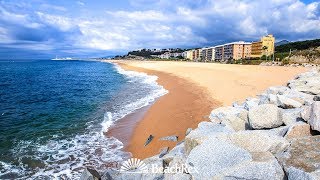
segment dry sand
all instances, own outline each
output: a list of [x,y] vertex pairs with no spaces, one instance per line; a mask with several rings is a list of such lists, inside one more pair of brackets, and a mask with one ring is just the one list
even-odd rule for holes
[[[165,87],[170,92],[158,99],[150,108],[139,111],[134,115],[126,117],[121,121],[107,133],[125,142],[125,149],[132,153],[133,157],[142,159],[159,153],[161,147],[174,147],[176,143],[158,140],[163,136],[179,135],[179,141],[184,139],[186,128],[196,128],[198,123],[207,119],[207,117],[212,109],[224,105],[231,105],[232,102],[245,100],[248,97],[253,97],[271,86],[280,85],[285,85],[288,80],[292,79],[298,74],[307,70],[301,67],[282,67],[233,65],[206,63],[180,62],[128,61],[117,61],[123,69],[145,72],[159,77],[158,83]],[[148,146],[144,147],[144,143],[150,134],[156,136]],[[128,133],[123,133],[126,128]]]

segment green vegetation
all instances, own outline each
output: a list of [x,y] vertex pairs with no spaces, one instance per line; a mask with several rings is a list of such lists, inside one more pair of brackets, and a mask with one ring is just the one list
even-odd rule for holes
[[151,58],[153,54],[154,55],[160,55],[165,53],[166,52],[177,53],[181,53],[185,51],[185,49],[175,48],[177,49],[162,49],[159,51],[154,50],[156,49],[144,49],[136,51],[132,51],[128,52],[128,55],[140,56],[141,57],[147,58]]
[[313,39],[315,40],[311,40],[301,41],[293,42],[286,44],[275,47],[276,52],[280,53],[286,52],[290,52],[290,48],[293,52],[293,50],[305,50],[311,48],[315,48],[320,46],[320,39]]

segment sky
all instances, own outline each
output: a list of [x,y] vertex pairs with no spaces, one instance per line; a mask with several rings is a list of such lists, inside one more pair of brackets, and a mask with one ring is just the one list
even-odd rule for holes
[[211,46],[229,42],[242,40],[247,41],[257,41],[262,35],[273,34],[277,41],[282,40],[296,41],[301,40],[320,38],[320,1],[304,0],[180,0],[53,0],[0,0],[0,59],[47,58],[58,57],[98,57],[111,55],[124,54],[131,50],[146,48],[189,48]]

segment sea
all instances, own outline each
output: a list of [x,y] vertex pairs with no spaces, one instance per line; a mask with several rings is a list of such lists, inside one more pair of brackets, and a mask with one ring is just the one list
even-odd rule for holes
[[9,61],[0,62],[0,179],[79,179],[84,167],[91,167],[101,171],[105,170],[110,163],[123,161],[131,157],[130,153],[122,151],[123,143],[113,137],[108,137],[104,135],[112,125],[127,115],[139,109],[148,105],[164,94],[169,92],[156,82],[158,77],[132,71],[127,71],[114,64],[95,61],[74,61],[30,60],[21,62]]

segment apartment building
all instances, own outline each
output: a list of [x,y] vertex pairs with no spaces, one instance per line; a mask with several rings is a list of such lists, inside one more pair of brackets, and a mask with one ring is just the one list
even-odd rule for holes
[[240,42],[236,42],[228,43],[223,45],[223,60],[234,60],[245,59],[250,58],[251,54],[251,43],[246,42],[242,41],[238,41]]
[[[252,42],[252,44],[251,57],[260,57],[264,55],[270,56],[271,55],[274,53],[275,43],[275,38],[272,34],[268,34],[270,35],[264,36],[262,37],[260,41],[254,42]],[[264,48],[265,46],[265,50]]]
[[218,61],[222,61],[224,58],[223,59],[224,55],[224,46],[222,45],[218,46],[216,46],[215,49],[215,60]]
[[186,51],[186,59],[193,60],[193,50],[188,50],[190,51]]
[[201,60],[205,62],[209,62],[214,61],[215,57],[214,59],[215,55],[215,47],[210,47],[206,48],[203,48],[202,51],[202,56]]

